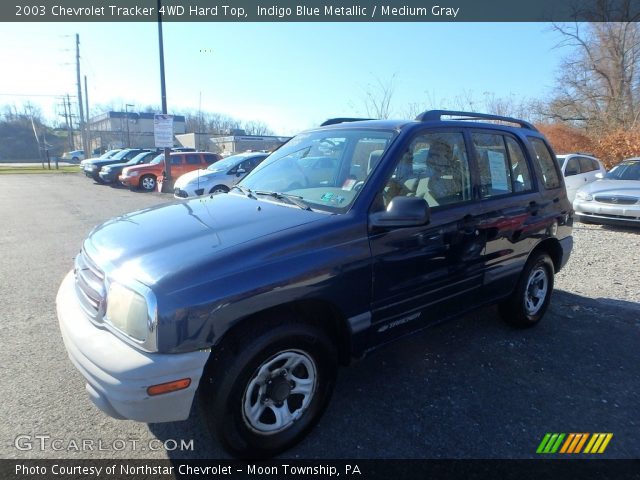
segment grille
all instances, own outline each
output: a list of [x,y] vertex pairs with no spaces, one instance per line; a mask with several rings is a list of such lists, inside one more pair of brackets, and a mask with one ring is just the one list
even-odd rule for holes
[[596,201],[602,203],[624,205],[632,205],[637,203],[638,199],[634,197],[618,196],[607,196],[599,195],[594,197]]
[[76,258],[74,271],[76,283],[75,283],[77,295],[81,306],[86,313],[94,320],[101,321],[105,311],[105,306],[106,294],[104,282],[104,274],[91,260],[83,248]]

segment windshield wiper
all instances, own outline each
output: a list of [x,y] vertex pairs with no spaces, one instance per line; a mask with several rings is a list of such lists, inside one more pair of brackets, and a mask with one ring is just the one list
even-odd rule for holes
[[248,197],[253,199],[257,199],[258,198],[253,195],[254,192],[250,189],[239,185],[234,185],[231,189],[235,188],[239,190]]
[[291,204],[295,205],[301,208],[301,209],[310,211],[312,210],[303,200],[302,196],[285,193],[272,191],[259,191],[257,190],[252,193],[260,195],[270,196],[279,200],[285,200]]

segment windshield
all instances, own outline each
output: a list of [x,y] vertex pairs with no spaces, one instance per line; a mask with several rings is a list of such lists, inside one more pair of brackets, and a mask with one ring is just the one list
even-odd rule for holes
[[350,207],[383,153],[397,134],[392,130],[324,129],[319,131],[304,133],[297,136],[273,153],[240,182],[241,187],[247,188],[257,193],[277,192],[294,196],[309,207],[336,213],[343,213]]
[[608,172],[605,176],[606,179],[619,180],[640,180],[640,159],[636,160],[630,161],[625,161],[617,165]]
[[113,149],[115,150],[110,150],[101,155],[99,158],[104,159],[108,159],[113,157],[116,153],[120,151],[119,149]]
[[152,164],[158,164],[164,161],[164,153],[162,153],[158,155],[150,162],[148,163]]
[[236,164],[240,163],[244,159],[248,157],[244,155],[235,155],[226,158],[226,159],[215,162],[206,168],[210,171],[218,171],[227,170],[233,168]]
[[134,165],[139,161],[150,155],[150,152],[142,152],[135,156],[127,162],[126,161],[126,165]]

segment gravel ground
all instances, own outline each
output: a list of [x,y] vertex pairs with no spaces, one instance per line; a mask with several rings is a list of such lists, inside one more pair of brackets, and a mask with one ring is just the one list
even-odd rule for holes
[[640,229],[631,229],[584,224],[576,222],[573,229],[574,247],[569,262],[556,278],[555,288],[605,302],[622,301],[640,303]]
[[[505,324],[492,306],[389,345],[348,368],[341,369],[332,402],[317,428],[300,444],[284,454],[284,458],[541,458],[534,452],[545,432],[614,432],[614,437],[605,458],[640,458],[640,432],[637,409],[640,404],[640,364],[637,345],[640,321],[639,231],[577,224],[574,229],[575,248],[568,264],[556,278],[556,290],[545,318],[535,329],[517,330]],[[228,458],[216,440],[210,437],[195,407],[188,421],[163,424],[148,424],[110,419],[97,410],[88,399],[82,377],[69,361],[59,331],[55,310],[55,294],[81,244],[93,226],[109,218],[171,199],[170,195],[155,193],[147,194],[98,185],[77,174],[0,175],[0,246],[4,254],[0,269],[0,371],[5,381],[0,413],[0,458],[84,458],[205,459]],[[101,441],[107,446],[135,439],[140,449],[92,451],[40,449],[19,450],[15,443],[18,435],[47,435],[52,439]],[[149,450],[150,441],[191,441],[195,449],[182,451]]]

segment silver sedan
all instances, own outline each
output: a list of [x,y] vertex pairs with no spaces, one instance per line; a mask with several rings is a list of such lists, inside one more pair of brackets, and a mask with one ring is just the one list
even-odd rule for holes
[[174,196],[177,198],[186,198],[198,196],[206,194],[219,192],[226,193],[237,183],[267,157],[269,153],[257,152],[247,152],[231,156],[212,164],[206,169],[189,172],[179,177],[174,184]]
[[577,219],[585,223],[592,223],[618,225],[640,226],[640,157],[624,160],[607,173],[604,179],[588,184],[578,190],[573,205]]

